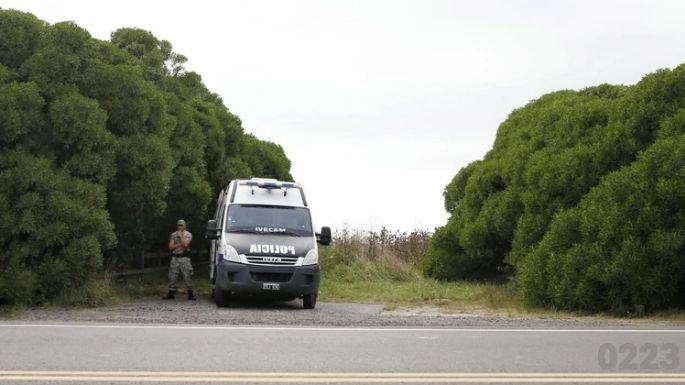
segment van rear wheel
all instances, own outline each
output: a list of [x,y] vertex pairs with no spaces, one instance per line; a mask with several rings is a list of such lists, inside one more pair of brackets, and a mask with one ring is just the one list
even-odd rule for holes
[[230,298],[231,294],[218,288],[215,288],[213,292],[214,293],[214,297],[215,303],[217,307],[226,307],[228,306],[230,302]]
[[303,296],[303,305],[305,309],[314,309],[316,305],[318,294],[317,296],[317,292],[312,294],[307,294]]

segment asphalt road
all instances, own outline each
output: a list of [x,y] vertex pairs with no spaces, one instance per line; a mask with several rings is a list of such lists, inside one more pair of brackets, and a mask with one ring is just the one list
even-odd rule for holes
[[685,329],[604,328],[600,329],[451,328],[309,327],[130,324],[86,324],[7,321],[0,323],[0,383],[160,383],[207,383],[226,382],[249,383],[368,383],[381,382],[444,383],[642,383],[646,382],[685,383]]

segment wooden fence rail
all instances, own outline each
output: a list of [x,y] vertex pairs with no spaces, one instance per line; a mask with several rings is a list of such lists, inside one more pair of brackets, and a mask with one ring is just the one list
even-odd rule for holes
[[[152,252],[148,251],[140,254],[137,265],[130,269],[124,271],[116,272],[114,276],[125,276],[143,274],[168,269],[171,257],[171,254],[167,251],[156,251]],[[199,251],[191,251],[190,256],[193,266],[201,266],[209,264],[209,254],[208,250],[203,250]]]

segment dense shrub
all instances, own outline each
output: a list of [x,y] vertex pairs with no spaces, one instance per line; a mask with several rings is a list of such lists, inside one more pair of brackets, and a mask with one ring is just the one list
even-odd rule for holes
[[[637,84],[631,87],[603,85],[578,91],[560,91],[546,95],[513,112],[499,128],[493,148],[484,158],[462,169],[445,190],[445,206],[450,215],[447,225],[437,231],[423,265],[425,274],[445,279],[483,277],[513,266],[520,270],[522,289],[529,302],[569,309],[632,311],[637,308],[650,310],[684,304],[675,297],[683,297],[682,271],[677,261],[682,260],[683,251],[675,240],[685,229],[685,223],[677,220],[678,197],[670,195],[667,210],[661,188],[679,184],[678,145],[685,117],[685,64],[671,70],[661,70],[646,76]],[[650,162],[657,164],[654,169],[643,168]],[[656,250],[656,238],[664,248]],[[631,211],[630,207],[639,207],[642,212]]]
[[102,186],[70,176],[64,171],[53,168],[48,160],[20,152],[6,151],[0,157],[0,230],[2,246],[0,253],[0,294],[4,300],[12,302],[40,302],[53,297],[65,290],[79,287],[89,281],[102,265],[102,251],[115,245],[115,238],[112,225],[105,207],[105,192]]
[[240,120],[226,108],[219,97],[207,90],[199,75],[184,69],[185,56],[173,52],[171,44],[139,29],[124,28],[114,32],[109,42],[93,39],[88,32],[70,21],[49,25],[29,14],[11,10],[0,10],[0,214],[3,222],[0,226],[0,302],[43,302],[88,285],[104,264],[116,268],[128,267],[141,251],[162,248],[174,219],[182,217],[189,221],[191,230],[201,234],[206,214],[219,191],[233,178],[256,176],[290,179],[290,163],[280,146],[244,133]]
[[623,313],[639,313],[656,309],[681,307],[685,306],[685,206],[685,134],[659,140],[630,165],[610,174],[582,200],[578,206],[564,212],[555,218],[544,238],[524,261],[521,267],[520,283],[526,298],[533,303],[567,309],[606,310]]

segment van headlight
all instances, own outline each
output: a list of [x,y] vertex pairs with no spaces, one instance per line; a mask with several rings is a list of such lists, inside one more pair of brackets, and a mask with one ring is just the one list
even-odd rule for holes
[[225,245],[225,247],[219,250],[220,254],[223,254],[224,258],[224,260],[233,262],[237,262],[240,263],[241,261],[240,257],[237,251],[233,246],[229,245]]
[[302,265],[310,265],[317,264],[318,262],[318,253],[317,249],[311,249],[306,255],[302,263]]

